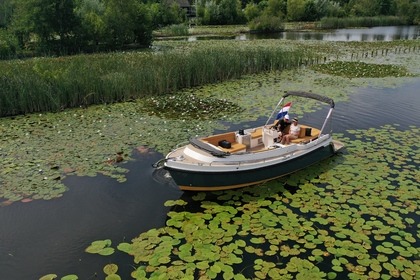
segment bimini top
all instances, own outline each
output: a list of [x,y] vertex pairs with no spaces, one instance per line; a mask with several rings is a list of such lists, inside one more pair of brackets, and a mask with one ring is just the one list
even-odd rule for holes
[[335,107],[335,103],[334,103],[333,99],[318,94],[306,92],[294,91],[289,91],[283,95],[283,98],[285,98],[288,96],[295,96],[309,98],[317,100],[328,104],[333,108]]

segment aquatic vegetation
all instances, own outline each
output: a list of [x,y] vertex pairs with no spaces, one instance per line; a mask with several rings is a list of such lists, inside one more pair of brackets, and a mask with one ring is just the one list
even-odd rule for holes
[[199,96],[189,93],[191,94],[179,94],[168,96],[151,97],[145,101],[145,105],[148,109],[150,114],[166,119],[183,118],[192,119],[196,118],[203,119],[215,119],[226,114],[236,114],[243,110],[236,104],[227,100],[222,100],[212,97],[200,98]]
[[[124,162],[132,159],[132,153],[143,153],[152,149],[165,154],[178,143],[188,140],[191,136],[210,135],[216,130],[227,129],[219,120],[234,123],[255,121],[261,116],[268,116],[279,97],[284,91],[297,89],[322,93],[338,102],[347,100],[354,87],[370,86],[393,87],[409,78],[396,77],[376,78],[354,78],[350,80],[345,77],[325,74],[306,68],[280,71],[273,71],[262,74],[244,76],[240,79],[179,91],[174,95],[145,98],[129,102],[73,109],[54,114],[50,113],[36,114],[0,119],[0,154],[1,158],[0,179],[0,206],[6,206],[18,201],[25,202],[40,199],[52,199],[61,197],[68,190],[62,181],[67,175],[87,176],[106,175],[120,182],[126,181]],[[309,42],[303,43],[287,42],[286,45],[302,43],[305,47],[332,54],[336,51],[363,50],[370,44],[329,44]],[[419,57],[412,52],[398,53],[387,58],[387,63],[406,66],[413,74],[420,74]],[[194,101],[173,112],[178,118],[168,118],[166,113],[158,111],[171,105],[169,97],[179,95],[181,102]],[[302,117],[304,113],[318,110],[315,104],[310,102],[303,104],[297,101],[293,106],[293,116]],[[187,52],[190,44],[178,42],[162,42],[162,46],[170,46],[181,52]],[[397,43],[372,44],[374,48],[382,46],[393,48],[400,46],[413,48],[413,43],[404,41]],[[217,110],[201,111],[203,103]],[[266,40],[267,48],[274,44],[278,44],[278,40]],[[240,44],[225,43],[236,48],[244,46]],[[378,64],[375,59],[383,59],[375,56],[368,59]],[[156,131],[166,132],[164,139]],[[149,107],[151,100],[160,104]],[[196,45],[206,45],[198,41]]]
[[[47,274],[49,275],[45,275],[38,280],[51,280],[58,279],[58,275],[54,274]],[[79,279],[77,275],[71,274],[72,275],[67,275],[60,278],[62,280],[75,280]]]
[[408,76],[412,76],[404,67],[395,65],[383,64],[373,64],[361,62],[338,61],[334,61],[326,64],[321,64],[312,66],[312,69],[328,74],[333,75],[343,76],[349,78],[358,78],[362,77],[366,78],[377,78],[390,76],[397,77]]
[[85,252],[93,254],[97,254],[106,256],[114,253],[114,248],[110,247],[112,245],[112,241],[109,239],[105,239],[107,240],[100,240],[92,242],[92,244],[87,248],[86,248]]
[[107,275],[105,279],[108,280],[120,280],[121,278],[116,274],[118,270],[118,266],[116,264],[110,263],[105,266],[103,270],[106,275]]
[[414,166],[420,164],[420,156],[411,149],[419,142],[419,129],[415,127],[398,132],[398,138],[388,136],[395,135],[397,127],[389,125],[376,129],[352,130],[345,139],[347,151],[338,156],[284,178],[256,187],[212,193],[185,194],[181,200],[166,202],[167,207],[171,207],[165,227],[148,230],[131,241],[118,244],[117,249],[132,256],[136,265],[131,275],[135,279],[200,279],[265,279],[269,278],[306,279],[358,279],[362,278],[387,279],[394,277],[413,280],[420,271],[418,241],[420,237],[413,217],[420,214],[418,209],[420,198],[418,183],[419,173]]

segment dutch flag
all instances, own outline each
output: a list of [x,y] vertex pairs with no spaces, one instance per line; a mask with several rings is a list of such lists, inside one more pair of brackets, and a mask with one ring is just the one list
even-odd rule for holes
[[282,118],[286,115],[287,115],[290,108],[292,104],[290,101],[289,103],[285,104],[283,108],[279,111],[276,118],[277,120]]

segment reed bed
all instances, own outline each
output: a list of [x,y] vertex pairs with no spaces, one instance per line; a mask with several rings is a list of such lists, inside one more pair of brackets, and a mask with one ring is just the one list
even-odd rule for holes
[[354,27],[365,27],[384,26],[403,25],[408,24],[406,20],[402,18],[394,16],[379,16],[375,17],[352,17],[344,18],[330,17],[322,18],[318,26],[323,29],[334,29]]
[[206,44],[190,44],[186,47],[173,47],[163,51],[136,52],[105,54],[83,55],[66,57],[5,61],[0,62],[0,116],[7,116],[47,111],[58,111],[67,108],[132,100],[147,96],[153,96],[171,93],[180,89],[237,78],[248,74],[259,73],[265,71],[275,71],[297,66],[308,61],[314,61],[316,56],[302,49],[292,49],[272,43],[268,44],[255,44],[223,41],[218,43],[212,42],[210,47]]

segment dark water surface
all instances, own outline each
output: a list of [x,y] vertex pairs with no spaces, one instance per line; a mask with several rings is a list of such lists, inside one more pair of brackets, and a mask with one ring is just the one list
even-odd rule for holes
[[[124,241],[128,241],[151,228],[160,227],[165,223],[168,208],[163,205],[165,201],[179,198],[182,193],[172,185],[154,181],[152,174],[153,170],[151,164],[161,158],[160,153],[136,155],[136,161],[125,164],[131,170],[127,175],[127,182],[119,183],[107,177],[101,175],[93,178],[70,176],[63,181],[69,189],[62,198],[45,201],[36,201],[29,203],[15,203],[9,206],[0,208],[0,280],[10,280],[37,279],[41,276],[51,273],[60,275],[75,274],[81,279],[95,279],[93,272],[101,273],[109,258],[83,253],[92,241],[103,239],[111,239],[114,245]],[[126,267],[120,267],[121,271],[132,272],[132,258],[125,254],[117,255],[110,258],[127,258]]]
[[[334,41],[362,41],[366,42],[379,41],[408,40],[416,39],[420,38],[420,26],[379,26],[381,27],[363,28],[339,29],[335,30],[314,32],[296,31],[289,31],[266,34],[243,34],[233,37],[229,37],[225,39],[246,40],[271,39],[300,40],[311,40]],[[190,36],[187,41],[206,40],[212,39],[208,37]],[[213,39],[224,39],[219,36]]]
[[416,39],[420,37],[420,26],[381,26],[383,27],[362,28],[340,29],[331,31],[313,32],[284,32],[276,34],[267,34],[263,35],[257,34],[247,34],[247,39],[263,39],[259,36],[264,36],[264,39],[276,39],[299,40],[312,40],[335,41],[361,41],[365,42],[380,41],[386,41],[403,40]]
[[[133,258],[118,252],[108,258],[83,252],[92,241],[103,239],[111,239],[114,247],[124,240],[128,241],[149,229],[162,227],[165,223],[168,208],[163,205],[165,201],[179,198],[183,193],[175,188],[173,184],[164,180],[156,180],[152,174],[154,170],[150,165],[162,157],[159,153],[135,154],[136,160],[126,164],[129,170],[126,183],[119,183],[102,175],[93,178],[70,176],[63,181],[69,189],[62,198],[45,201],[36,201],[29,203],[15,203],[9,206],[0,208],[0,280],[38,279],[42,275],[53,273],[60,275],[75,274],[81,279],[97,279],[93,273],[97,272],[100,276],[104,266],[111,261],[119,264],[118,274],[124,279],[129,279],[129,274],[132,270]],[[413,78],[410,82],[393,89],[369,88],[362,89],[347,102],[337,103],[334,118],[334,129],[338,132],[344,132],[349,129],[359,129],[376,128],[386,124],[399,124],[402,130],[411,125],[420,126],[420,119],[418,111],[420,107],[420,78]],[[318,112],[302,118],[303,122],[317,124],[325,116],[325,112]],[[240,128],[243,124],[236,127]]]

